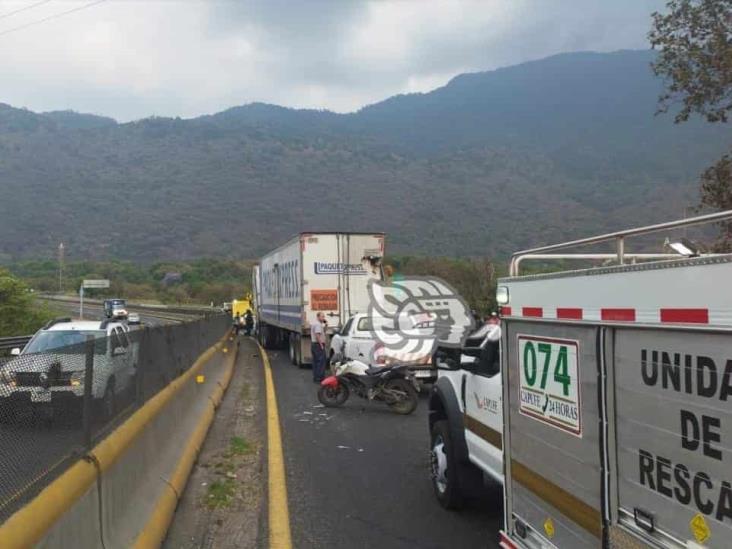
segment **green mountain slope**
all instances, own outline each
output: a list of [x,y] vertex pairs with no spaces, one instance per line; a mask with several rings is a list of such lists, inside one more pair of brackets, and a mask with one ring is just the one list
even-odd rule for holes
[[653,54],[641,52],[567,54],[490,72],[458,76],[442,88],[429,93],[398,96],[347,115],[253,104],[190,120],[155,118],[119,125],[109,119],[66,112],[38,114],[0,104],[0,261],[51,255],[61,240],[73,258],[181,259],[209,255],[236,258],[254,258],[302,230],[382,230],[389,233],[388,247],[396,252],[448,255],[505,255],[519,248],[679,216],[685,206],[696,203],[696,175],[732,144],[728,129],[695,123],[674,127],[670,116],[653,117],[660,86],[647,67]]

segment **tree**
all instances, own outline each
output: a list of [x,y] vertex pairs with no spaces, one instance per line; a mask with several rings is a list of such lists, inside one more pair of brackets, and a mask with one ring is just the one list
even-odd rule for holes
[[6,270],[0,268],[0,337],[18,336],[32,334],[53,316],[47,309],[40,308],[36,305],[34,297],[25,284],[13,276]]
[[675,117],[676,122],[686,121],[693,112],[703,116],[710,122],[726,122],[728,113],[732,107],[732,0],[671,0],[667,5],[669,14],[653,13],[653,24],[649,37],[652,47],[660,50],[658,58],[652,65],[655,75],[665,78],[667,90],[659,97],[660,111],[667,112],[669,107],[681,101],[682,107]]
[[[721,209],[732,209],[732,155],[726,154],[714,165],[706,169],[701,176],[701,205]],[[719,237],[714,246],[714,252],[727,252],[732,251],[732,221],[720,222],[721,229]]]
[[[726,123],[732,106],[732,0],[672,0],[667,3],[668,13],[663,14],[656,12],[652,15],[653,23],[649,36],[652,47],[659,50],[659,57],[652,65],[655,74],[664,78],[667,90],[659,97],[659,112],[665,112],[680,102],[682,106],[675,116],[675,123],[686,122],[692,113],[699,114],[711,123]],[[701,197],[700,206],[718,209],[732,209],[732,158],[728,153],[716,164],[705,170],[701,177]],[[732,222],[724,222],[715,249],[722,251],[732,251]]]

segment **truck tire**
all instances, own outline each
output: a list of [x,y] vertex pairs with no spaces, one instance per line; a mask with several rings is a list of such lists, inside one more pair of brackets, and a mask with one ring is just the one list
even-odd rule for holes
[[263,326],[262,331],[262,344],[263,348],[267,349],[271,349],[271,335],[272,331],[271,327],[267,325],[268,326]]
[[464,496],[460,484],[460,474],[458,461],[450,433],[448,422],[444,419],[434,422],[431,432],[431,445],[430,458],[432,483],[436,498],[443,508],[456,510],[462,508],[464,501]]
[[299,338],[297,334],[291,333],[289,337],[288,345],[289,347],[289,355],[291,363],[296,366],[300,366]]

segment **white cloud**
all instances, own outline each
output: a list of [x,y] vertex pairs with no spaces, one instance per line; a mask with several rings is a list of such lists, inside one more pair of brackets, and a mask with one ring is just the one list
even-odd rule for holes
[[[606,50],[645,47],[650,11],[663,8],[663,0],[450,0],[385,2],[252,0],[208,2],[191,0],[109,0],[98,5],[0,37],[0,101],[37,110],[67,109],[111,115],[124,121],[153,114],[190,117],[257,100],[291,106],[349,111],[394,94],[430,90],[464,71],[487,70],[564,51],[583,50]],[[0,0],[0,32],[90,2],[71,0],[56,0],[8,18],[2,15],[34,2]]]

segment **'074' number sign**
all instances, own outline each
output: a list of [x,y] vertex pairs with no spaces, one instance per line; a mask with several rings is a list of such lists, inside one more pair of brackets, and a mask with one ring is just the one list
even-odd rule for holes
[[518,335],[518,360],[520,373],[519,408],[520,413],[580,437],[582,433],[578,362],[579,350],[579,341],[567,340],[524,335]]

